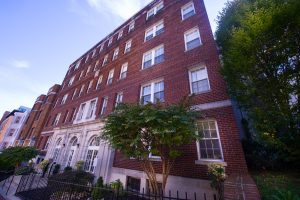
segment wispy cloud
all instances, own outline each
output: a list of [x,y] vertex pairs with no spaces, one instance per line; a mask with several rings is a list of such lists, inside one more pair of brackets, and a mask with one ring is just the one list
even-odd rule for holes
[[133,15],[143,7],[153,0],[86,0],[89,6],[99,12],[103,13],[107,13],[118,16],[125,20],[129,18]]
[[16,68],[20,68],[25,69],[30,67],[30,65],[29,61],[25,60],[13,60],[11,63],[12,66]]

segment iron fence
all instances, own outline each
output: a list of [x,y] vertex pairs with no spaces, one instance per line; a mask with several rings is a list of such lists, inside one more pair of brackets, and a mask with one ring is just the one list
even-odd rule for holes
[[[45,178],[37,174],[31,175],[24,175],[21,179],[18,187],[16,191],[16,196],[24,200],[147,200],[151,199],[160,200],[212,200],[210,199],[216,200],[216,196],[207,196],[204,192],[201,198],[198,193],[188,194],[187,192],[173,191],[162,192],[154,193],[147,189],[143,189],[140,191],[134,191],[127,188],[114,189],[107,185],[101,188],[90,185],[81,185],[74,183],[63,182],[51,179]],[[99,196],[95,197],[96,192]]]

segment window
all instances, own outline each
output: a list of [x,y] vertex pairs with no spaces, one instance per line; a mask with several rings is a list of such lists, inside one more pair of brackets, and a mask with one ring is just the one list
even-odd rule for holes
[[164,100],[164,83],[161,79],[161,81],[158,81],[147,84],[143,86],[142,85],[141,94],[141,103],[144,105],[148,103],[149,102],[157,103],[158,102],[163,102]]
[[111,45],[113,40],[113,36],[109,39],[108,44],[109,47]]
[[62,123],[65,123],[69,114],[69,113],[68,109],[65,113],[65,115],[64,115]]
[[113,59],[111,60],[116,60],[118,57],[119,52],[119,48],[117,48],[114,50]]
[[76,112],[76,108],[72,108],[71,114],[69,120],[69,122],[73,121],[75,118],[76,114],[75,110]]
[[17,124],[21,121],[21,117],[19,116],[17,116],[15,120],[16,125]]
[[71,76],[71,79],[69,81],[68,86],[71,86],[73,84],[75,77],[74,75],[72,78]]
[[129,191],[135,191],[139,192],[140,190],[141,179],[135,178],[128,176],[127,177],[127,187]]
[[77,119],[78,121],[82,119],[83,117],[84,112],[86,104],[87,103],[83,103],[83,105],[82,103],[79,109]]
[[162,1],[159,3],[150,10],[147,12],[147,19],[151,18],[152,17],[158,13],[164,6],[163,1]]
[[59,138],[56,143],[53,155],[53,161],[56,162],[57,162],[59,157],[61,146],[62,139],[60,138]]
[[81,61],[80,59],[76,64],[75,66],[75,70],[79,68]]
[[97,82],[96,86],[96,90],[100,89],[100,84],[102,83],[103,75],[100,75],[100,76]]
[[104,97],[103,99],[101,112],[100,115],[104,115],[105,114],[107,109],[108,97]]
[[117,37],[118,41],[123,35],[123,30],[121,30],[118,34],[118,39]]
[[79,80],[82,78],[84,71],[81,71],[80,75],[78,79]]
[[90,104],[86,118],[87,119],[93,118],[92,117],[94,114],[95,109],[96,105],[96,100],[92,100],[90,103]]
[[163,31],[164,33],[164,23],[165,22],[161,21],[159,22],[153,26],[146,30],[145,35],[145,41],[148,41],[154,37],[160,35]]
[[15,129],[10,129],[8,135],[9,136],[13,136],[15,132]]
[[61,101],[61,105],[65,104],[66,101],[68,97],[68,94],[65,94],[62,99]]
[[103,51],[104,47],[104,46],[105,45],[101,44],[99,49],[99,53],[101,53]]
[[72,101],[74,99],[77,94],[78,89],[76,88],[73,93],[72,97]]
[[88,145],[86,157],[84,165],[84,170],[93,173],[95,168],[97,156],[98,154],[100,143],[100,137],[94,136],[91,140]]
[[105,55],[102,66],[106,65],[108,62],[108,55],[109,54]]
[[96,54],[96,49],[94,49],[92,53],[92,58],[94,58]]
[[87,75],[90,71],[91,70],[91,66],[88,66],[88,68],[85,75],[86,77]]
[[92,87],[93,81],[92,79],[89,83],[87,91],[87,93],[89,93]]
[[128,32],[130,32],[134,30],[135,26],[135,22],[134,21],[129,24]]
[[116,97],[115,107],[116,107],[121,103],[123,102],[123,92],[119,92]]
[[127,75],[128,63],[126,63],[122,65],[120,73],[120,79],[122,79],[126,78]]
[[210,87],[208,78],[207,69],[204,67],[197,67],[199,68],[195,68],[189,71],[190,89],[191,93],[193,94],[197,94],[211,90],[210,89]]
[[217,125],[216,121],[212,120],[207,120],[209,121],[200,121],[197,123],[198,133],[201,137],[201,138],[197,143],[198,155],[198,159],[221,160],[223,159],[221,146],[219,136]]
[[156,48],[149,51],[145,53],[144,52],[143,59],[143,69],[145,69],[151,67],[153,65],[158,64],[164,61],[164,46],[162,45],[157,47]]
[[68,145],[69,147],[69,152],[67,160],[67,165],[65,166],[71,166],[72,164],[73,157],[74,153],[77,149],[77,147],[78,139],[75,137],[74,137],[70,140],[70,144]]
[[82,85],[81,89],[80,90],[79,95],[80,97],[83,92],[85,87],[85,86],[86,85]]
[[107,81],[107,85],[113,84],[112,83],[113,81],[114,69],[113,69],[109,71],[109,73]]
[[94,73],[97,69],[99,65],[99,61],[97,60],[95,64],[93,72],[94,70]]
[[193,2],[191,2],[185,5],[181,8],[182,20],[184,20],[194,15],[195,14],[195,10]]
[[53,124],[55,126],[58,124],[61,114],[60,112],[59,114],[57,114]]
[[86,57],[85,63],[87,63],[87,62],[89,58],[89,53]]
[[186,51],[193,49],[201,45],[201,42],[199,30],[198,28],[194,28],[190,30],[189,30],[184,34],[185,46]]
[[133,40],[130,40],[126,42],[124,53],[125,54],[131,51],[132,41]]

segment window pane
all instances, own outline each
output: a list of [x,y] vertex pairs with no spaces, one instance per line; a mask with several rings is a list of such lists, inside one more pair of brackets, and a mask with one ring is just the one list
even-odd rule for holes
[[205,79],[200,81],[194,82],[192,84],[192,92],[194,93],[198,93],[202,92],[207,91],[209,90],[209,86],[208,81],[209,80]]
[[154,103],[161,102],[165,101],[164,100],[164,92],[163,91],[161,92],[154,93]]
[[151,95],[145,95],[147,96],[143,96],[142,99],[142,104],[144,105],[148,103],[149,102],[151,102]]
[[189,42],[187,42],[187,50],[189,50],[197,47],[201,45],[200,40],[201,39],[197,38]]
[[144,86],[143,89],[143,93],[142,94],[143,96],[151,94],[151,85],[147,85],[149,86]]
[[194,9],[193,4],[190,5],[183,9],[183,19],[187,19],[189,17],[194,15],[195,14],[195,10]]
[[164,90],[164,83],[162,80],[161,82],[155,83],[154,88],[154,92],[156,92],[154,93],[159,92]]
[[157,64],[160,63],[164,61],[164,47],[161,47],[155,51],[155,62],[153,63]]

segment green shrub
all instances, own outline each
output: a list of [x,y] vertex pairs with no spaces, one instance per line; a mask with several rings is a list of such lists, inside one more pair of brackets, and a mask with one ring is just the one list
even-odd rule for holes
[[15,175],[28,175],[34,172],[34,169],[31,167],[25,166],[27,167],[22,167],[18,168],[15,172]]
[[58,174],[61,166],[59,165],[61,164],[56,164],[54,167],[53,174],[52,172],[53,175]]
[[67,171],[60,174],[56,174],[50,177],[49,180],[50,181],[55,181],[69,183],[75,183],[79,185],[85,185],[83,186],[92,185],[94,179],[94,175],[90,173],[82,171]]
[[68,166],[64,168],[64,172],[72,171],[72,167]]
[[119,180],[121,179],[117,179],[117,180],[110,183],[111,188],[115,190],[119,190],[123,189],[123,185],[121,181]]
[[75,165],[77,170],[79,171],[83,170],[84,162],[85,161],[80,160],[82,161],[77,161]]
[[104,185],[103,184],[103,178],[101,177],[99,177],[95,186],[95,188],[93,188],[92,193],[92,198],[93,200],[97,200],[103,198],[104,195],[103,194],[102,190]]
[[279,190],[275,193],[277,194],[272,195],[271,198],[275,200],[300,200],[299,196],[291,191],[287,190]]

